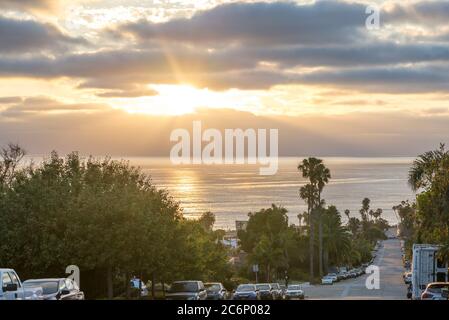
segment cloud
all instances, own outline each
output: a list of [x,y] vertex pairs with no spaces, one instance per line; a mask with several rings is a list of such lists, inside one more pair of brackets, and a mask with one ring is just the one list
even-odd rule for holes
[[163,40],[201,44],[215,44],[219,47],[225,44],[234,43],[243,43],[249,45],[264,45],[293,44],[340,43],[355,40],[365,26],[366,16],[365,12],[366,6],[361,4],[349,4],[344,2],[328,1],[319,1],[313,4],[299,5],[292,2],[286,2],[268,3],[264,2],[254,3],[235,3],[221,5],[206,11],[197,12],[192,18],[173,19],[165,23],[153,23],[143,20],[121,26],[115,30],[119,33],[129,33],[137,37],[141,40]]
[[3,105],[11,104],[15,104],[19,103],[23,101],[22,97],[14,96],[12,97],[0,97],[0,106]]
[[317,71],[301,77],[302,83],[317,84],[327,84],[334,85],[338,87],[347,87],[357,89],[361,91],[392,93],[415,93],[438,92],[445,92],[449,91],[449,70],[447,65],[442,66],[403,66],[391,68],[387,67],[368,68],[358,69],[349,69],[334,71]]
[[87,44],[87,41],[78,37],[72,37],[64,34],[56,27],[50,24],[46,24],[31,20],[21,20],[8,18],[0,16],[0,54],[18,54],[31,53],[35,54],[43,50],[50,51],[54,53],[75,45]]
[[151,89],[146,89],[142,88],[142,89],[120,90],[109,90],[97,93],[96,94],[97,96],[107,98],[133,98],[138,97],[153,96],[158,95],[158,91]]
[[0,9],[15,10],[21,10],[34,12],[37,11],[51,11],[57,8],[59,0],[58,1],[52,0],[2,0],[0,3]]
[[448,24],[449,12],[449,2],[445,1],[431,0],[433,1],[425,1],[407,2],[406,4],[399,2],[391,4],[385,8],[384,17],[387,23],[398,24],[398,23],[419,24],[429,25],[433,26],[437,23]]
[[[365,30],[366,4],[338,1],[319,1],[309,4],[298,4],[287,2],[234,3],[222,5],[197,13],[190,18],[179,18],[160,23],[154,23],[144,20],[116,26],[112,32],[122,37],[122,46],[104,48],[100,45],[94,50],[74,53],[56,51],[82,40],[64,35],[55,27],[31,21],[3,19],[5,33],[0,32],[0,39],[7,44],[0,47],[0,53],[50,50],[52,54],[29,54],[25,56],[10,55],[0,58],[0,77],[24,77],[48,79],[66,77],[78,80],[78,89],[97,89],[96,94],[101,97],[137,97],[157,94],[148,88],[147,84],[171,84],[186,83],[215,90],[237,89],[268,89],[276,85],[291,84],[325,85],[331,87],[348,87],[361,91],[395,93],[448,91],[447,63],[449,59],[449,45],[442,43],[405,42],[378,38],[376,33]],[[431,4],[413,5],[412,9],[396,4],[384,13],[388,23],[406,21],[406,17],[419,21],[430,18],[431,13],[441,10],[444,16],[446,6],[438,1]],[[136,41],[133,45],[123,39],[131,35]],[[100,35],[108,37],[110,30]]]
[[[41,115],[51,113],[72,113],[102,111],[110,108],[105,105],[82,103],[75,103],[73,104],[63,103],[48,97],[28,97],[24,98],[18,98],[15,102],[9,98],[5,98],[9,105],[2,111],[0,111],[0,117],[20,119],[25,116],[36,115]],[[2,98],[0,98],[0,106],[2,103]]]

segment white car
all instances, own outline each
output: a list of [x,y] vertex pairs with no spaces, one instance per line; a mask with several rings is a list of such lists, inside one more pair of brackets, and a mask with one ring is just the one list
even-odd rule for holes
[[304,292],[301,287],[300,285],[289,285],[285,293],[285,299],[287,300],[298,299],[303,300],[305,297]]
[[321,281],[322,285],[332,285],[334,282],[333,277],[325,276],[324,276]]
[[[429,283],[424,291],[421,296],[421,300],[448,300],[447,293],[449,289],[449,282],[435,282],[433,283]],[[443,293],[446,292],[445,296],[444,297]]]
[[0,269],[0,300],[41,300],[42,296],[43,289],[41,287],[25,288],[16,272],[12,269]]
[[329,277],[332,278],[333,282],[338,282],[338,275],[335,273],[330,273],[325,277]]

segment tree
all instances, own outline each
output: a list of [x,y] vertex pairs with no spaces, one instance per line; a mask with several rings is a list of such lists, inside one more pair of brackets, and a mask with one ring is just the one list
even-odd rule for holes
[[13,267],[26,278],[63,276],[67,265],[76,264],[81,270],[84,290],[88,297],[112,297],[124,291],[123,278],[128,285],[131,276],[135,275],[170,280],[194,277],[200,280],[223,279],[230,276],[226,249],[221,245],[211,227],[213,215],[209,213],[197,222],[183,219],[179,205],[165,191],[156,189],[148,176],[125,161],[113,161],[108,158],[98,160],[91,157],[86,160],[74,152],[63,158],[53,151],[49,159],[38,165],[12,171],[8,176],[9,184],[3,187],[0,197],[0,264]]
[[288,227],[288,222],[287,211],[284,207],[279,207],[273,204],[270,208],[261,210],[254,213],[249,213],[249,219],[247,227],[245,231],[239,231],[238,235],[242,249],[250,255],[250,260],[254,263],[260,265],[267,281],[271,280],[274,270],[281,268],[285,270],[288,268],[288,259],[287,250],[289,241],[291,241],[295,233],[294,229]]
[[433,151],[429,151],[423,154],[419,155],[417,159],[415,159],[411,168],[409,171],[409,184],[414,191],[423,188],[430,188],[436,177],[441,171],[447,170],[447,167],[449,159],[449,151],[446,150],[444,144],[440,144],[439,149]]
[[[319,272],[321,277],[323,273],[323,245],[322,222],[321,223],[322,208],[321,195],[325,185],[328,183],[331,177],[330,170],[324,166],[323,161],[319,159],[311,157],[307,159],[304,159],[301,164],[298,165],[298,170],[302,172],[302,176],[309,179],[310,185],[312,189],[313,189],[317,196],[313,202],[313,209],[310,211],[316,213],[318,221],[319,245]],[[313,229],[313,223],[314,225],[313,219],[314,218],[310,219],[311,225],[311,229]],[[313,267],[313,258],[311,255],[311,270]],[[310,241],[313,243],[313,233],[311,232],[312,237]],[[310,276],[313,277],[313,271]]]
[[8,147],[3,147],[0,152],[0,185],[9,184],[11,183],[14,176],[15,176],[16,170],[19,164],[23,158],[26,154],[25,150],[20,147],[19,145],[10,143],[6,146]]
[[348,221],[350,218],[350,210],[348,209],[347,208],[344,212],[347,217]]
[[[402,232],[406,233],[408,237],[408,242],[423,243],[432,243],[446,245],[449,241],[449,153],[445,148],[445,144],[441,144],[437,150],[429,151],[418,156],[415,160],[409,172],[409,184],[414,191],[420,191],[416,198],[416,206],[404,202],[400,205],[396,207],[400,215]],[[448,250],[443,249],[440,253],[442,256],[449,260]]]
[[380,208],[377,208],[379,209],[375,209],[377,210],[373,212],[372,215],[376,221],[379,220],[379,219],[381,216],[383,212],[384,211]]
[[323,213],[324,242],[324,246],[325,268],[327,269],[329,263],[336,265],[340,265],[350,259],[351,249],[351,240],[350,235],[345,227],[341,224],[341,215],[335,206],[329,206]]
[[361,225],[361,224],[360,220],[355,217],[351,217],[350,219],[349,217],[348,223],[347,225],[349,230],[351,231],[352,235],[356,236],[359,232]]
[[368,221],[369,219],[368,220],[370,209],[370,204],[371,200],[368,198],[364,198],[362,201],[362,207],[359,212],[360,212],[361,218],[362,216],[362,221]]
[[203,213],[199,220],[198,221],[204,228],[207,231],[211,231],[215,223],[215,216],[212,212],[208,211],[208,212]]
[[307,202],[307,219],[309,226],[309,264],[310,280],[313,281],[314,279],[314,233],[315,235],[314,226],[314,218],[312,215],[314,208],[314,203],[318,197],[318,193],[316,188],[311,184],[307,184],[301,187],[299,192],[300,198]]

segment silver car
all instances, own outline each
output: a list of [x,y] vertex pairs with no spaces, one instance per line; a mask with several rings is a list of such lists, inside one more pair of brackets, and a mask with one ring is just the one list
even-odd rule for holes
[[305,298],[304,293],[300,285],[289,285],[285,293],[285,299],[288,300],[298,299],[302,300]]

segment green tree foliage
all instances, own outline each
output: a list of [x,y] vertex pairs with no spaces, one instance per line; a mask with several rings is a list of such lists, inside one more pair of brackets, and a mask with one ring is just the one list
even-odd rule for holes
[[444,144],[440,144],[440,147],[436,150],[427,152],[417,157],[409,171],[409,183],[412,189],[418,192],[416,199],[416,204],[411,204],[404,202],[396,207],[401,220],[401,228],[407,232],[404,235],[409,243],[430,243],[443,245],[441,253],[445,259],[449,260],[449,218],[449,153]]
[[249,219],[247,227],[245,231],[239,231],[239,237],[242,249],[249,254],[251,263],[259,264],[261,270],[267,281],[272,280],[273,274],[289,268],[289,262],[297,262],[303,259],[299,254],[297,249],[300,237],[296,229],[289,227],[288,222],[287,211],[285,208],[272,205],[272,207],[253,213],[249,213]]
[[[18,269],[24,278],[62,276],[67,265],[74,264],[80,266],[82,283],[87,284],[86,278],[90,271],[101,276],[107,285],[109,298],[114,295],[113,285],[122,278],[128,279],[134,274],[150,277],[156,276],[165,281],[188,277],[207,280],[228,276],[226,251],[216,239],[211,229],[214,219],[210,212],[199,221],[188,221],[183,219],[181,210],[176,202],[164,191],[156,189],[148,176],[124,161],[113,161],[109,158],[98,160],[91,158],[84,160],[76,153],[71,153],[64,159],[54,152],[41,164],[18,170],[15,164],[14,171],[4,159],[0,168],[8,168],[0,196],[0,264]],[[93,294],[104,295],[104,291]]]

